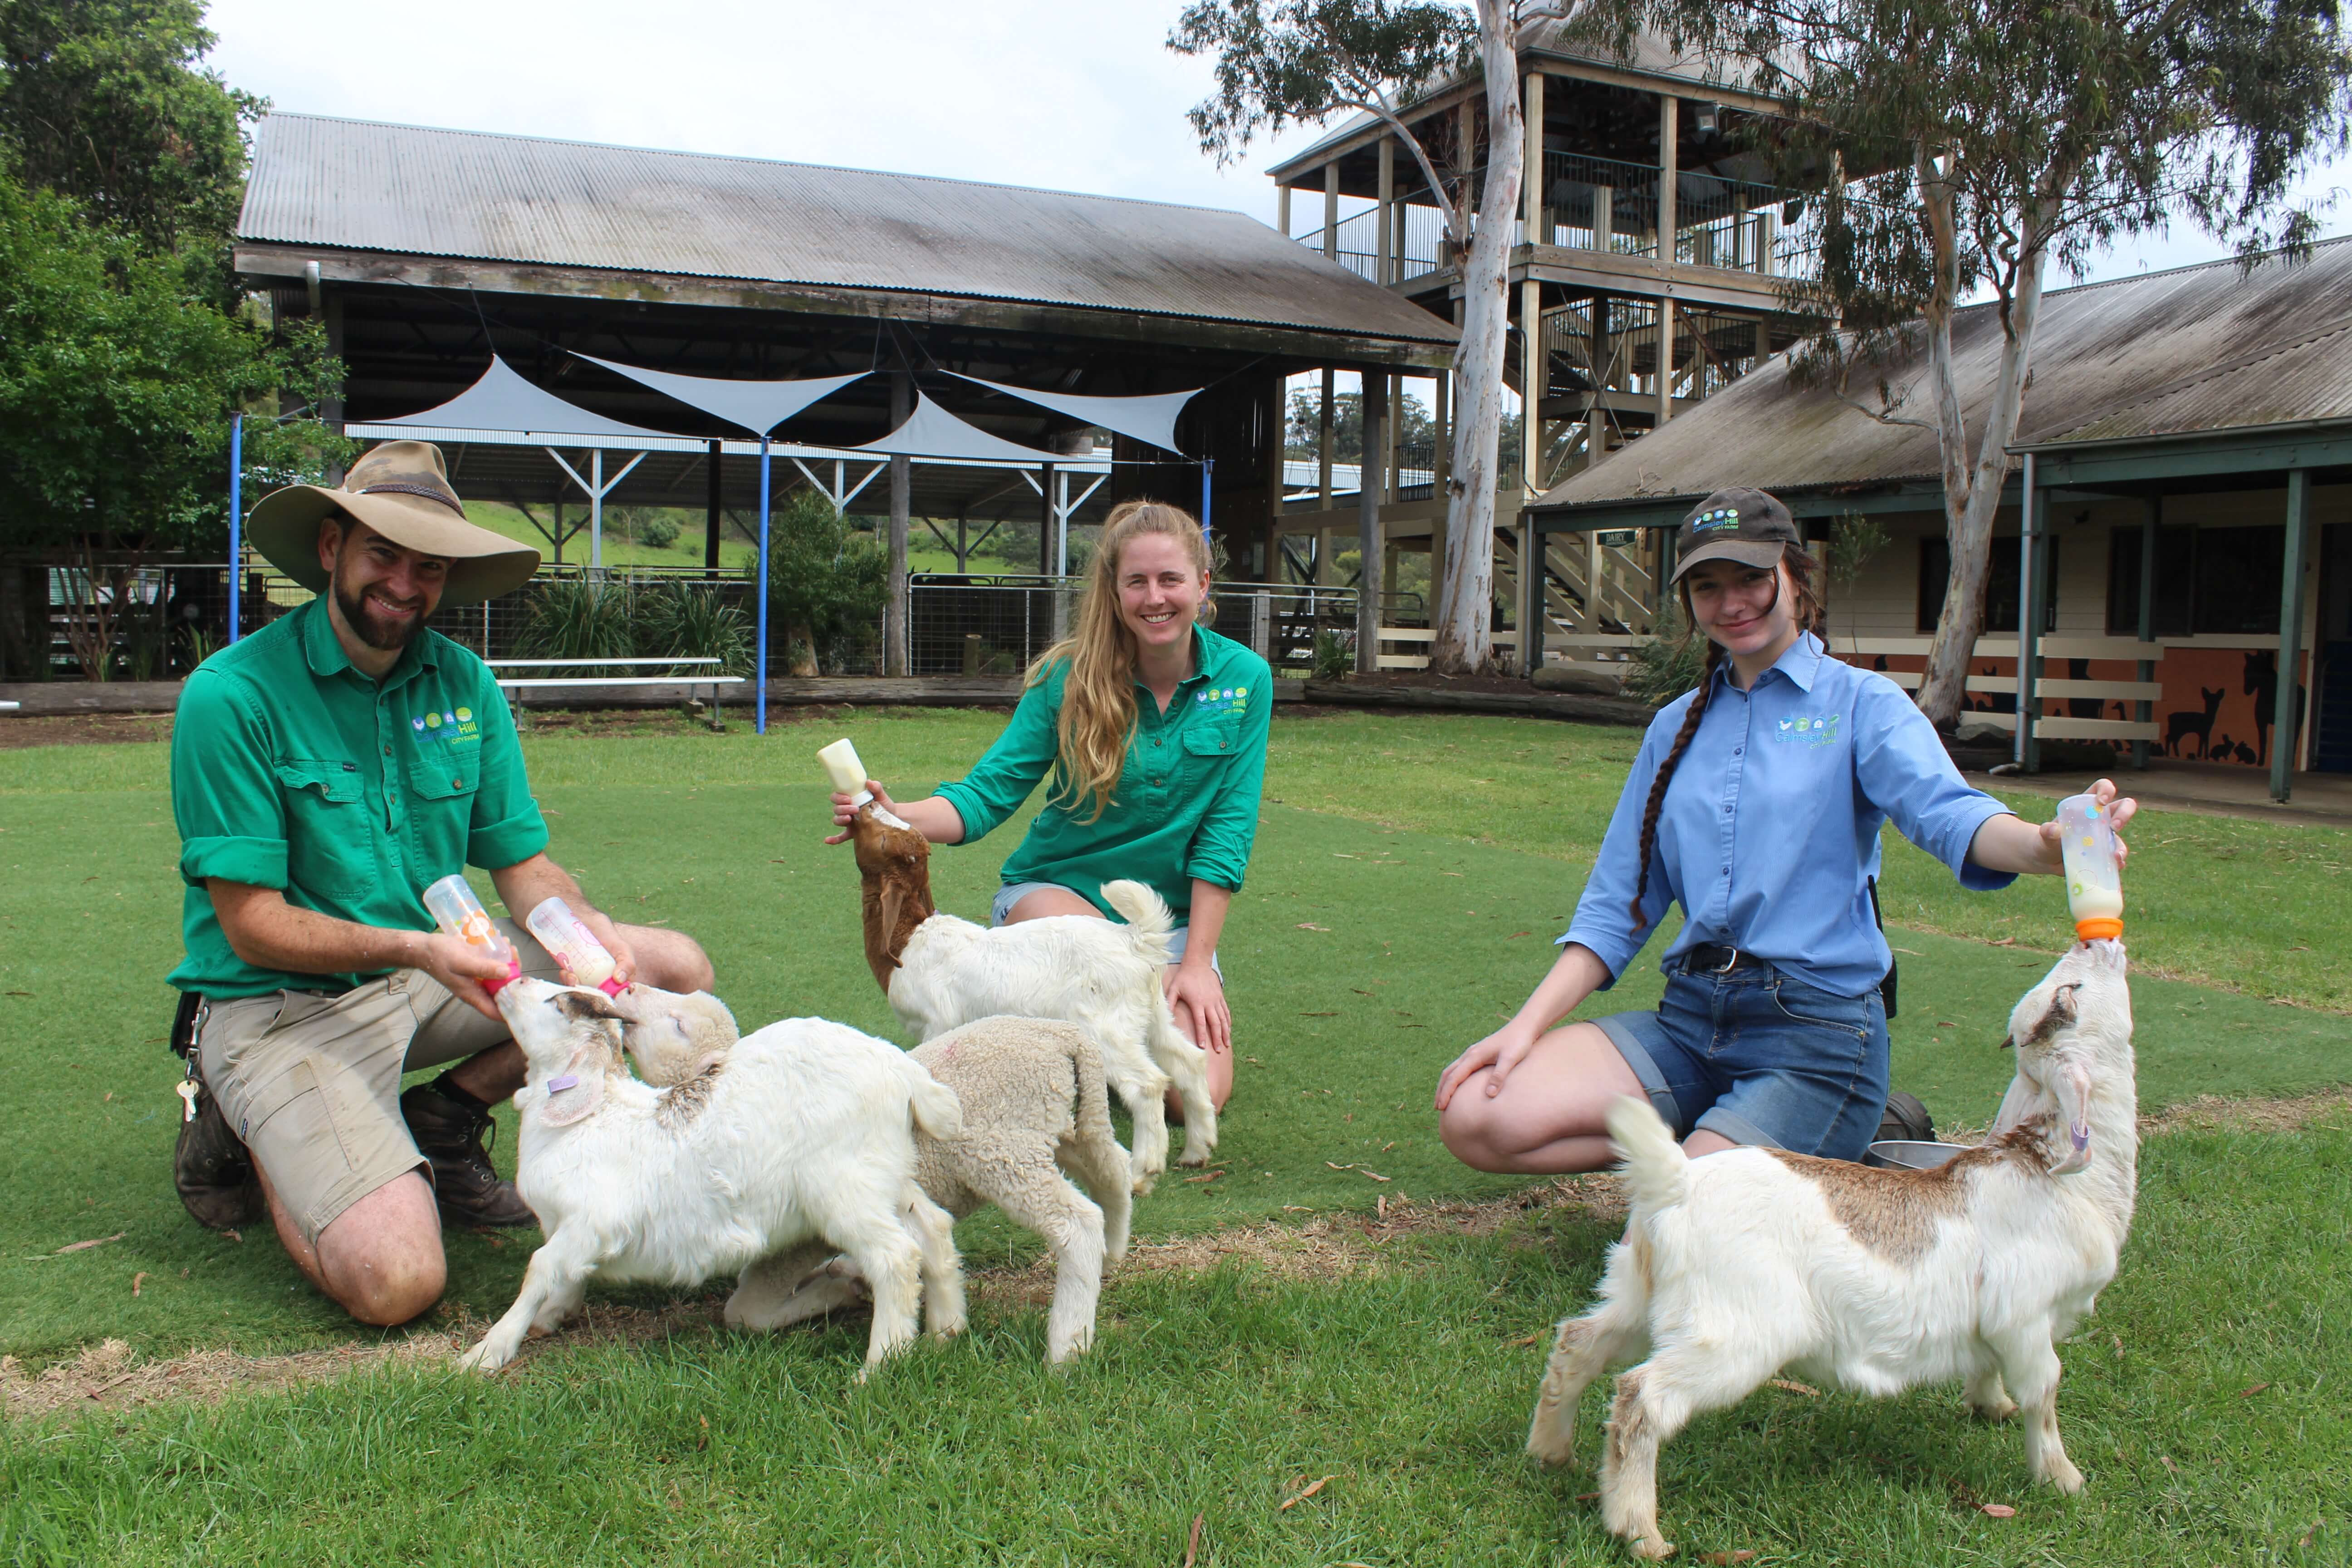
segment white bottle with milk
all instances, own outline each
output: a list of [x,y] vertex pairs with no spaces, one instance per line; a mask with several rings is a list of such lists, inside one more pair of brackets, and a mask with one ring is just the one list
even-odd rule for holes
[[486,993],[494,995],[520,973],[519,962],[510,945],[503,938],[462,874],[452,874],[437,880],[424,889],[422,900],[442,931],[484,951],[489,957],[505,962],[507,972],[502,977],[480,982]]
[[862,806],[874,798],[866,786],[867,776],[852,742],[845,737],[821,749],[817,755],[835,791],[850,795],[852,808]]
[[2108,814],[2092,795],[2078,795],[2061,800],[2057,811],[2063,870],[2070,906],[2078,936],[2084,941],[2116,938],[2122,935],[2124,900],[2120,886],[2120,857]]
[[610,952],[560,897],[550,897],[533,909],[526,918],[526,926],[545,950],[571,973],[573,985],[597,988],[613,996],[626,987],[614,976],[617,964]]

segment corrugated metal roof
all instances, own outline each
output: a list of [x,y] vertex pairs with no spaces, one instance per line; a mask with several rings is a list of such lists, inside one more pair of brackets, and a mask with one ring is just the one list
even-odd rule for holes
[[[2302,263],[2272,257],[2248,271],[2231,260],[2051,291],[2043,298],[2017,444],[2230,429],[2342,416],[2352,405],[2352,326],[2344,310],[2352,295],[2352,236],[2320,243]],[[1885,371],[1898,397],[1898,424],[1874,417],[1875,390],[1857,385],[1850,401],[1832,388],[1794,384],[1786,353],[1549,492],[1536,504],[1546,510],[1649,499],[1700,497],[1733,484],[1790,491],[1937,479],[1941,470],[1924,347]],[[1953,368],[1973,437],[1995,377],[2002,341],[1996,305],[1965,308],[1954,318]]]
[[1202,319],[1443,344],[1454,340],[1453,326],[1239,213],[901,174],[278,113],[261,121],[238,235],[241,240],[423,256],[961,296]]

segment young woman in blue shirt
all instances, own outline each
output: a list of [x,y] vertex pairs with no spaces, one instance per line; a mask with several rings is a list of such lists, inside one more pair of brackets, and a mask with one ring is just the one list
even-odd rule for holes
[[[2030,826],[1961,779],[1927,719],[1895,683],[1828,656],[1816,569],[1786,509],[1764,492],[1742,488],[1712,495],[1680,525],[1675,578],[1689,625],[1707,640],[1705,674],[1697,689],[1664,708],[1649,727],[1555,965],[1517,1016],[1445,1068],[1435,1093],[1443,1140],[1465,1163],[1493,1172],[1558,1173],[1596,1169],[1612,1163],[1604,1112],[1618,1096],[1645,1096],[1696,1156],[1743,1144],[1857,1160],[1882,1121],[1889,1085],[1889,1044],[1880,985],[1892,960],[1873,908],[1882,824],[1891,818],[1907,839],[1948,864],[1966,888],[1989,890],[2061,868],[2055,825]],[[1686,921],[1663,961],[1668,982],[1658,1009],[1550,1026],[1596,992],[1612,985],[1672,903],[1681,903]],[[2103,779],[2093,788],[2120,826],[2137,808]]]

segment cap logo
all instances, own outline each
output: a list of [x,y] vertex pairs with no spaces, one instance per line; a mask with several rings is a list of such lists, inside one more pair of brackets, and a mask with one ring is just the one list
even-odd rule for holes
[[1694,532],[1706,531],[1726,528],[1737,528],[1741,515],[1736,508],[1722,508],[1701,514],[1692,520],[1691,528]]

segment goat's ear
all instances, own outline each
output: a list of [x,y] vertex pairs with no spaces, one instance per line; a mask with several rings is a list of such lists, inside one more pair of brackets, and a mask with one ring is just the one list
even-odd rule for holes
[[614,1005],[613,1000],[598,991],[575,989],[568,989],[558,994],[555,999],[556,1006],[567,1019],[576,1022],[593,1018],[627,1022],[629,1016]]
[[908,896],[907,886],[898,879],[886,879],[878,893],[879,922],[883,940],[888,942],[895,935]]
[[565,1127],[583,1120],[597,1111],[604,1098],[608,1063],[605,1053],[590,1046],[575,1051],[564,1072],[548,1080],[543,1091],[546,1097],[542,1121],[551,1127]]
[[2035,1047],[2045,1047],[2055,1037],[2059,1031],[2074,1024],[2079,1016],[2074,995],[2080,990],[2080,983],[2070,983],[2054,988],[2049,1006],[2032,1030],[2026,1044]]

